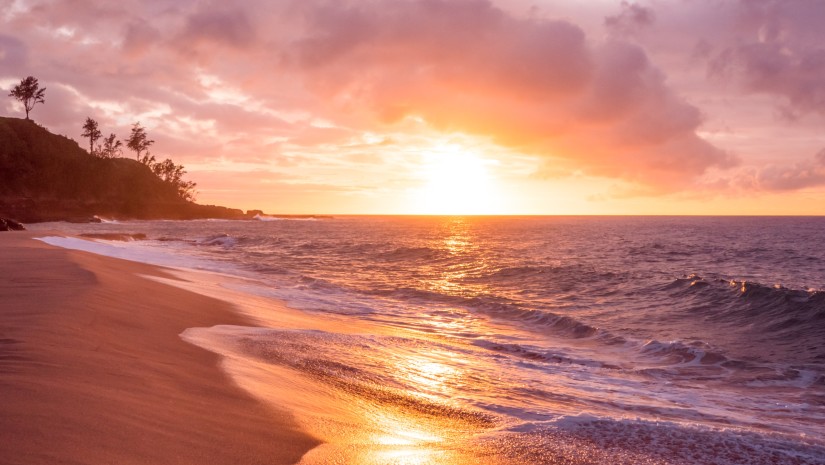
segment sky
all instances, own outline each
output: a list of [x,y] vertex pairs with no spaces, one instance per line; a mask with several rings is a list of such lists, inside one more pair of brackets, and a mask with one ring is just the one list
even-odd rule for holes
[[[103,133],[127,137],[132,124],[139,121],[154,141],[151,154],[183,164],[197,186],[199,203],[295,214],[750,214],[778,215],[825,214],[825,2],[818,0],[363,0],[248,0],[241,2],[169,0],[0,0],[0,88],[6,92],[26,76],[35,76],[46,90],[46,103],[33,108],[32,119],[87,146],[81,135],[86,116],[97,120]],[[10,98],[0,101],[0,115],[23,117],[20,104]]]

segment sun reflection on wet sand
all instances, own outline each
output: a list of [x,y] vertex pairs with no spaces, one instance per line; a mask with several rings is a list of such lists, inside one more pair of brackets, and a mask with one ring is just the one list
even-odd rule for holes
[[[467,375],[464,362],[448,351],[419,347],[414,351],[400,349],[384,360],[391,376],[403,389],[374,386],[359,386],[355,389],[344,389],[353,396],[349,411],[357,417],[356,421],[334,432],[334,437],[325,438],[336,451],[347,456],[341,463],[418,465],[431,464],[455,464],[476,463],[469,459],[466,446],[472,438],[494,426],[494,421],[489,415],[475,411],[455,400],[459,395],[457,388],[465,384]],[[317,463],[308,457],[304,464]],[[329,456],[327,451],[321,455]]]
[[[461,465],[475,462],[468,457],[466,448],[459,445],[467,443],[470,438],[485,430],[481,426],[468,424],[465,418],[456,419],[434,413],[424,414],[415,408],[409,408],[402,404],[385,404],[366,398],[352,398],[347,401],[351,422],[337,424],[335,429],[327,428],[321,438],[326,444],[307,454],[300,463],[306,465],[326,463],[355,463],[369,465],[387,464],[410,465]],[[306,426],[311,433],[318,434],[311,420]]]
[[[495,418],[455,400],[461,396],[458,390],[467,384],[467,369],[456,353],[422,345],[404,346],[350,344],[338,346],[335,351],[346,350],[350,358],[383,373],[381,378],[365,376],[358,370],[343,371],[328,358],[333,356],[317,346],[318,353],[306,352],[307,344],[320,332],[300,333],[281,331],[273,334],[273,345],[266,343],[256,347],[250,338],[232,339],[217,349],[224,357],[223,366],[235,381],[257,397],[276,408],[291,411],[300,426],[323,443],[305,455],[300,463],[307,465],[337,463],[420,465],[476,463],[468,458],[471,439],[495,426]],[[205,329],[203,335],[193,332],[186,340],[199,344],[221,344],[220,330]],[[304,335],[310,338],[291,342],[284,339]],[[225,328],[230,335],[237,328]],[[250,356],[258,360],[251,363]]]
[[375,398],[364,398],[360,404],[363,425],[369,425],[361,438],[353,438],[356,443],[363,441],[364,448],[358,459],[358,463],[381,464],[388,463],[410,465],[466,463],[457,444],[464,442],[490,425],[468,414],[461,405],[451,399],[456,396],[455,387],[465,375],[459,365],[449,365],[436,360],[449,355],[440,352],[406,356],[393,360],[394,376],[410,388],[402,394],[410,398],[399,398],[389,402],[376,402]]
[[375,436],[375,443],[383,445],[410,446],[415,444],[439,442],[443,438],[420,430],[404,428],[396,424],[391,429],[384,434],[379,434]]
[[366,440],[372,442],[378,446],[371,451],[367,450],[364,458],[374,457],[370,461],[376,463],[393,463],[415,465],[433,463],[445,463],[446,454],[439,450],[440,446],[446,439],[434,428],[424,429],[425,425],[397,414],[393,414],[389,412],[375,412],[373,425],[379,430]]
[[434,397],[434,395],[427,393],[437,392],[443,395],[450,395],[454,385],[450,382],[461,376],[461,372],[458,368],[441,363],[422,357],[414,357],[409,357],[405,367],[399,364],[398,368],[398,372],[405,380],[409,384],[418,386],[417,392],[423,396]]
[[[341,328],[338,321],[302,317],[299,313],[287,312],[291,319],[266,323],[295,329],[220,327],[192,330],[186,340],[224,355],[222,366],[238,384],[263,401],[277,409],[290,411],[300,426],[324,443],[305,455],[300,463],[306,465],[337,463],[420,465],[431,464],[461,465],[479,462],[471,457],[473,438],[496,425],[493,418],[456,400],[471,381],[465,358],[462,354],[408,333],[388,334],[388,328],[372,328],[365,321],[352,328]],[[268,299],[245,296],[222,289],[223,298],[232,294],[234,303],[251,314],[259,313]],[[458,331],[463,323],[461,319],[453,318],[440,322]],[[344,351],[346,366],[361,367],[350,371],[340,369],[345,366],[337,363]],[[358,331],[350,334],[342,334],[346,329]],[[360,343],[363,334],[373,334]],[[272,332],[270,340],[262,332]]]

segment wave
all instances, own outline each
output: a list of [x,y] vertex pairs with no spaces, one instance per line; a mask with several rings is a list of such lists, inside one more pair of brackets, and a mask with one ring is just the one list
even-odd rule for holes
[[227,234],[215,234],[217,235],[210,236],[195,242],[195,245],[202,246],[220,246],[225,248],[229,248],[233,247],[238,244],[238,239]]
[[[238,259],[242,261],[246,256],[258,253],[258,248],[262,248],[268,254],[272,253],[272,247],[277,245],[281,242],[278,238],[260,237],[253,237],[242,235],[232,235],[224,233],[210,235],[196,240],[183,240],[181,241],[200,246],[220,246],[226,248],[235,248],[242,245],[244,249],[238,252]],[[167,238],[160,239],[172,241],[181,239]]]
[[[730,359],[720,351],[701,341],[686,342],[682,341],[674,341],[662,342],[654,340],[642,341],[623,339],[623,346],[604,354],[604,359],[574,357],[557,351],[551,351],[534,346],[481,339],[472,340],[473,345],[533,362],[544,364],[578,365],[588,367],[615,370],[625,370],[630,373],[636,373],[648,377],[673,379],[686,377],[690,379],[727,379],[734,370],[747,372],[740,376],[742,383],[769,379],[783,385],[788,385],[788,381],[799,381],[799,371],[790,370],[782,376],[773,368],[761,367],[752,363]],[[815,383],[816,379],[810,379],[810,384]]]
[[[692,382],[717,380],[727,385],[734,384],[740,386],[773,386],[787,388],[807,388],[825,383],[825,375],[815,370],[799,368],[787,365],[736,359],[728,355],[721,349],[701,340],[688,341],[674,340],[670,341],[640,340],[616,335],[606,330],[594,328],[570,318],[546,316],[541,319],[547,321],[555,336],[576,337],[583,326],[588,341],[613,347],[599,355],[592,354],[589,358],[576,357],[556,350],[549,350],[539,347],[495,340],[477,339],[472,341],[473,345],[537,364],[536,368],[543,369],[548,365],[576,365],[599,369],[620,370],[628,374],[636,374],[645,377],[673,381],[683,381]],[[558,330],[558,320],[576,329],[571,334]],[[825,400],[817,398],[810,403],[818,403]]]
[[437,260],[445,258],[445,253],[444,249],[436,249],[428,247],[400,247],[389,251],[377,254],[377,258],[382,260],[391,261],[427,260]]
[[492,341],[481,339],[472,340],[473,345],[498,353],[503,353],[530,361],[554,364],[577,365],[595,368],[618,369],[617,365],[606,362],[588,359],[575,358],[556,352],[544,350],[536,347],[526,346],[518,344]]
[[255,220],[268,222],[269,221],[281,221],[285,220],[285,218],[269,216],[267,215],[256,214],[253,218]]
[[503,280],[521,281],[527,278],[536,277],[542,277],[548,279],[556,279],[560,277],[580,278],[587,277],[586,282],[591,282],[595,280],[608,280],[617,277],[617,273],[606,271],[600,271],[593,267],[580,264],[559,265],[543,265],[539,266],[529,265],[502,267],[487,275],[479,279],[493,282]]
[[143,233],[82,233],[78,235],[84,238],[126,242],[146,240],[147,239],[147,235]]
[[194,243],[198,241],[189,240],[177,237],[161,236],[154,239],[155,240],[159,242],[181,242]]
[[114,224],[118,224],[121,223],[117,220],[110,218],[106,217],[102,217],[98,215],[94,215],[92,218],[94,223],[103,223]]
[[602,334],[600,328],[581,321],[573,317],[548,311],[529,308],[523,308],[520,304],[498,298],[477,297],[464,300],[468,309],[510,323],[518,323],[526,330],[544,332],[550,330],[557,336],[563,336],[578,339],[589,338]]
[[324,279],[305,276],[301,276],[299,279],[299,283],[296,287],[296,289],[303,290],[311,290],[326,293],[340,293],[344,291],[344,288]]
[[276,216],[261,214],[256,214],[252,219],[265,222],[280,221],[315,221],[319,220],[319,217],[313,216]]
[[778,285],[769,286],[757,282],[719,279],[707,280],[697,275],[692,275],[673,281],[666,289],[673,290],[679,296],[706,297],[706,300],[717,304],[712,306],[698,306],[694,309],[712,321],[750,325],[758,325],[763,332],[781,334],[789,336],[803,330],[808,331],[825,332],[825,291],[816,289],[793,289]]
[[674,341],[662,342],[655,340],[648,340],[638,348],[639,353],[643,355],[655,357],[658,361],[663,362],[667,365],[693,365],[697,364],[706,365],[712,365],[721,364],[728,361],[728,358],[719,351],[711,348],[710,345],[702,341],[694,341],[689,343],[682,341]]
[[543,298],[559,298],[564,296],[577,298],[582,297],[604,297],[616,294],[622,285],[634,279],[629,273],[622,271],[613,271],[600,269],[584,264],[555,264],[553,265],[531,265],[509,266],[499,268],[480,276],[469,276],[462,279],[463,283],[505,288],[519,293],[530,292]]
[[[570,316],[563,315],[544,310],[525,308],[519,303],[505,298],[486,295],[471,296],[455,295],[431,290],[408,288],[383,288],[361,289],[360,293],[366,295],[392,299],[405,303],[438,305],[462,308],[470,312],[494,318],[509,324],[517,324],[523,329],[533,332],[551,332],[556,336],[580,339],[593,337],[601,334],[601,330],[597,327],[585,323]],[[325,281],[324,285],[334,285]],[[608,335],[604,339],[611,339]]]
[[481,446],[499,451],[514,463],[607,463],[619,465],[658,464],[772,465],[777,464],[811,465],[820,464],[825,456],[825,446],[821,443],[790,432],[783,434],[766,431],[749,431],[732,428],[702,426],[695,424],[635,419],[616,419],[585,414],[558,417],[550,421],[521,424],[485,438]]

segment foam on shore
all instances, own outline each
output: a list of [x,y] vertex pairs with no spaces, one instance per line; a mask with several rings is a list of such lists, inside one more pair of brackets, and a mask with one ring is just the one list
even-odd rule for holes
[[180,268],[203,269],[209,269],[208,261],[196,258],[172,254],[154,247],[143,246],[137,243],[128,243],[114,240],[104,241],[86,240],[81,238],[60,236],[44,236],[36,239],[50,245],[67,249],[83,251],[99,255],[154,265]]

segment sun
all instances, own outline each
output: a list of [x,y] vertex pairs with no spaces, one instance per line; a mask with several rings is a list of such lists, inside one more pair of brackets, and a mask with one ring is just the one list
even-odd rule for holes
[[498,161],[485,159],[456,145],[446,145],[424,153],[424,166],[420,174],[425,183],[413,192],[413,213],[418,214],[443,215],[480,215],[501,213],[503,201],[498,188],[498,183],[492,172]]

